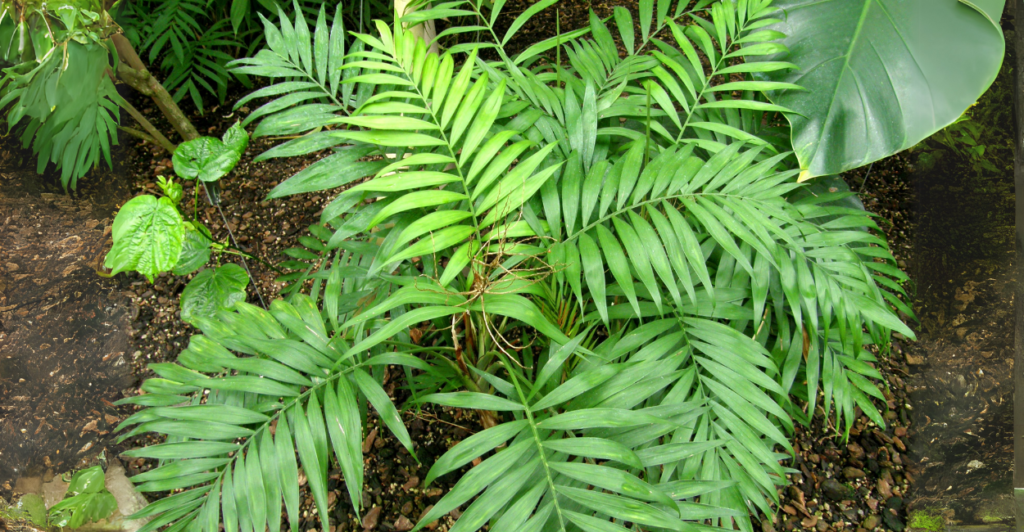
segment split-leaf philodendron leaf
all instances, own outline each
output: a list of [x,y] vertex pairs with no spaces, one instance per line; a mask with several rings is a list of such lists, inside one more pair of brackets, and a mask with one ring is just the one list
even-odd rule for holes
[[129,200],[121,209],[115,218],[112,228],[113,247],[106,257],[104,266],[112,270],[112,275],[125,271],[133,270],[143,274],[152,282],[155,276],[174,267],[178,261],[185,232],[183,221],[177,209],[169,198],[144,195]]
[[778,0],[776,17],[782,21],[767,28],[782,32],[787,52],[752,59],[790,62],[800,68],[766,73],[764,79],[801,85],[805,90],[786,90],[768,94],[774,103],[800,113],[787,115],[792,127],[792,142],[802,170],[800,179],[839,173],[878,160],[913,146],[957,119],[993,83],[1004,56],[1004,39],[998,22],[1005,0],[974,2],[949,0]]

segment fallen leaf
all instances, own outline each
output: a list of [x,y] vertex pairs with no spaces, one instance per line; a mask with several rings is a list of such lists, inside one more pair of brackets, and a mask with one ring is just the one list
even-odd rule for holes
[[801,522],[801,525],[805,528],[811,529],[815,527],[818,521],[817,516],[812,516],[804,518]]

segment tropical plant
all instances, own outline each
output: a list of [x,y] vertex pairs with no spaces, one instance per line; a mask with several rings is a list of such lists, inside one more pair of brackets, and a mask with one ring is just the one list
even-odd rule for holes
[[25,494],[20,498],[16,507],[10,508],[0,500],[0,516],[6,520],[25,519],[37,526],[46,529],[53,527],[77,529],[86,524],[110,517],[117,508],[117,502],[105,485],[105,474],[101,466],[95,466],[75,472],[69,481],[65,478],[68,488],[61,500],[48,509],[42,497],[34,493]]
[[[243,75],[234,75],[225,68],[226,63],[237,57],[250,55],[263,44],[263,34],[255,28],[259,14],[276,14],[279,5],[288,12],[293,8],[314,16],[322,2],[315,0],[304,0],[295,3],[272,0],[136,0],[121,0],[114,10],[114,17],[134,46],[143,52],[150,64],[158,65],[165,76],[163,84],[172,93],[176,102],[188,95],[200,113],[204,112],[203,91],[214,96],[223,104],[229,84],[236,79],[249,86],[248,78]],[[361,31],[369,26],[371,18],[391,11],[379,0],[360,0],[346,3],[347,9],[340,10],[340,14]]]
[[[143,492],[187,488],[145,509],[153,528],[280,529],[283,500],[293,531],[298,525],[297,468],[301,462],[320,516],[327,516],[327,462],[337,460],[356,506],[362,488],[361,429],[368,401],[403,445],[414,447],[380,381],[383,364],[409,366],[414,404],[432,403],[479,410],[484,431],[456,446],[433,465],[428,481],[485,456],[421,521],[419,527],[473,499],[455,529],[622,530],[625,523],[677,531],[704,522],[749,530],[752,508],[768,513],[786,471],[779,463],[794,416],[804,421],[819,401],[848,431],[856,405],[885,425],[869,396],[880,397],[866,343],[886,344],[890,328],[912,335],[889,308],[890,303],[908,312],[890,275],[902,279],[881,239],[857,228],[875,226],[864,212],[835,206],[842,193],[787,200],[799,188],[784,151],[762,125],[765,113],[785,112],[762,93],[791,85],[724,78],[793,67],[792,63],[736,63],[735,58],[777,51],[768,1],[681,3],[642,1],[639,40],[630,13],[619,8],[613,18],[628,54],[623,58],[603,21],[593,16],[588,30],[537,44],[513,57],[495,43],[502,60],[485,62],[470,45],[437,56],[398,25],[346,44],[339,17],[329,29],[323,9],[310,33],[301,15],[265,25],[267,49],[235,64],[243,74],[285,79],[252,95],[280,97],[255,110],[256,136],[306,134],[263,153],[262,158],[285,157],[333,146],[337,152],[275,188],[271,196],[333,188],[371,177],[341,192],[293,256],[300,265],[289,301],[275,301],[268,311],[244,303],[195,322],[203,330],[173,364],[153,364],[160,376],[124,402],[150,406],[126,420],[123,427],[169,435],[168,443],[130,451],[131,455],[163,459],[162,467],[134,478]],[[541,52],[563,49],[568,65],[539,62]],[[505,42],[537,8],[519,15],[501,42]],[[446,6],[417,12],[418,19],[442,16]],[[668,43],[653,37],[665,28],[672,34]]]
[[[205,266],[213,254],[232,254],[253,258],[240,250],[229,241],[217,242],[210,232],[198,219],[199,188],[215,187],[219,179],[228,174],[237,164],[248,145],[249,136],[237,122],[221,139],[202,137],[182,143],[175,152],[172,159],[174,170],[181,179],[197,180],[192,200],[193,212],[182,209],[183,191],[181,184],[162,176],[157,179],[163,196],[139,195],[126,202],[117,213],[112,228],[113,246],[106,256],[104,264],[112,276],[124,271],[137,271],[152,282],[155,276],[164,272],[172,272],[177,275],[188,275]],[[245,289],[250,281],[247,269],[234,264],[226,264],[201,270],[186,286],[180,298],[181,318],[189,323],[202,316],[211,317],[219,310],[229,309],[246,298]]]
[[[113,81],[118,78],[143,94],[151,97],[184,141],[199,137],[198,133],[164,88],[148,71],[106,10],[109,0],[83,0],[60,2],[24,2],[8,0],[0,2],[0,60],[11,63],[0,80],[0,107],[6,107],[8,128],[20,128],[23,144],[37,152],[39,173],[51,162],[57,165],[64,188],[75,188],[78,179],[104,159],[111,165],[110,148],[118,142],[118,131],[123,131],[148,141],[173,153],[176,147],[146,118],[117,93]],[[144,130],[121,126],[119,108],[125,109]]]
[[[995,80],[1004,56],[1005,42],[999,23],[1005,0],[978,2],[959,0],[891,2],[870,0],[782,0],[775,2],[784,17],[769,29],[788,35],[781,40],[787,51],[762,58],[766,61],[786,60],[797,65],[800,70],[764,72],[759,78],[798,83],[807,91],[781,91],[768,94],[772,101],[800,113],[787,115],[792,125],[792,142],[803,172],[802,179],[841,172],[867,164],[911,147],[957,120]],[[829,28],[825,31],[793,31],[799,28]]]
[[117,501],[105,486],[105,473],[100,465],[77,471],[72,477],[67,490],[62,500],[49,509],[49,524],[56,527],[76,529],[90,522],[95,522],[108,517],[117,509]]
[[[769,0],[679,2],[640,0],[636,24],[627,9],[616,8],[611,29],[592,13],[588,27],[544,40],[515,55],[503,47],[531,16],[555,2],[544,0],[518,16],[501,36],[495,28],[503,3],[459,0],[408,14],[405,23],[476,14],[479,30],[495,42],[463,43],[437,55],[400,23],[346,40],[341,16],[329,24],[322,8],[311,32],[302,14],[264,21],[267,48],[230,66],[241,73],[278,79],[250,98],[274,98],[251,114],[255,136],[295,136],[258,158],[289,157],[332,148],[335,152],[274,188],[271,197],[343,188],[291,255],[288,297],[265,309],[244,303],[194,321],[200,330],[175,363],[153,364],[142,395],[121,401],[147,407],[123,422],[128,437],[149,431],[168,436],[166,443],[129,451],[129,456],[160,459],[160,466],[134,478],[142,492],[180,491],[137,514],[155,518],[142,530],[280,530],[283,512],[294,531],[299,525],[298,467],[303,467],[324,531],[328,530],[328,464],[337,462],[358,515],[363,485],[362,431],[370,406],[414,457],[416,451],[397,408],[381,385],[384,365],[406,367],[411,407],[429,403],[478,411],[483,430],[455,446],[431,467],[426,483],[482,458],[417,524],[417,529],[466,504],[452,531],[540,531],[693,530],[710,526],[751,531],[750,512],[769,513],[785,477],[793,420],[807,424],[819,405],[846,438],[858,406],[880,427],[886,423],[870,398],[882,399],[870,344],[886,347],[891,330],[914,336],[891,309],[912,313],[901,300],[900,272],[870,215],[839,203],[851,193],[819,193],[795,181],[801,171],[776,121],[791,110],[768,101],[766,92],[799,89],[793,83],[753,79],[753,75],[794,69],[793,63],[743,60],[784,51]],[[499,60],[481,59],[482,48],[491,48]]]

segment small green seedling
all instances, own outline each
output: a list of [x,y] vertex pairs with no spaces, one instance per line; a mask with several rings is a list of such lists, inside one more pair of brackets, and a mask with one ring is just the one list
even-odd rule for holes
[[99,465],[76,472],[72,478],[67,492],[64,499],[49,509],[48,518],[50,526],[65,527],[75,529],[87,523],[101,520],[110,516],[117,507],[117,503],[113,495],[106,489],[105,484],[104,472]]

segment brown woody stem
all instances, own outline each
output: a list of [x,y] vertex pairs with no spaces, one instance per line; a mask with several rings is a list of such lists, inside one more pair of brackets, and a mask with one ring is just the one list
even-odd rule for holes
[[160,146],[165,149],[168,153],[173,155],[176,146],[169,140],[147,119],[135,108],[125,100],[120,102],[122,107],[131,115],[133,119],[143,127],[145,133],[130,128],[122,127],[121,129],[126,132]]
[[200,136],[198,132],[166,90],[147,69],[130,43],[123,35],[117,34],[111,36],[111,40],[114,44],[120,59],[117,70],[119,78],[136,90],[152,98],[154,102],[178,133],[185,141],[192,140]]

